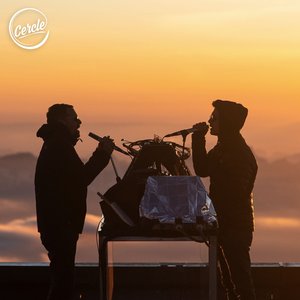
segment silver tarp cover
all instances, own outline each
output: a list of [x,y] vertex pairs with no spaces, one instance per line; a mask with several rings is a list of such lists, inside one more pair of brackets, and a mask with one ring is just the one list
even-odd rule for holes
[[147,181],[144,195],[140,204],[140,216],[150,219],[154,219],[158,220],[162,223],[175,223],[175,218],[181,218],[183,223],[196,223],[196,216],[202,216],[206,222],[210,223],[216,220],[215,215],[216,215],[211,201],[199,176],[150,176]]

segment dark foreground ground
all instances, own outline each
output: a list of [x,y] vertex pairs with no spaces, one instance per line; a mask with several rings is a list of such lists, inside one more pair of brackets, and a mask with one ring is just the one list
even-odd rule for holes
[[[189,300],[208,299],[208,283],[207,268],[205,264],[199,265],[119,265],[115,267],[113,271],[114,276],[114,289],[113,300],[151,300]],[[48,287],[49,271],[46,264],[12,264],[0,263],[0,300],[45,300]],[[295,300],[300,299],[300,264],[254,264],[252,268],[258,299],[283,300]],[[88,300],[94,300],[99,299],[99,282],[98,277],[99,273],[97,264],[78,264],[76,268],[77,286],[76,291],[79,299]]]

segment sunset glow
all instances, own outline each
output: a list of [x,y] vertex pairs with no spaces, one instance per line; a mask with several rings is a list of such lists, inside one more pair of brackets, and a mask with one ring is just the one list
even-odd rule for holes
[[283,218],[277,217],[279,218],[273,218],[266,217],[262,218],[256,218],[256,222],[255,220],[257,226],[268,228],[269,227],[280,229],[296,229],[300,227],[300,220],[295,218]]
[[[299,259],[300,242],[295,243],[291,233],[298,236],[300,227],[299,210],[299,174],[295,171],[300,161],[300,144],[298,134],[300,130],[300,79],[300,2],[295,0],[280,1],[236,0],[203,1],[199,0],[167,0],[57,1],[19,1],[13,0],[0,2],[0,57],[1,63],[0,82],[0,134],[1,138],[0,157],[21,152],[29,153],[37,157],[43,140],[36,138],[36,131],[46,120],[45,114],[49,106],[55,103],[72,103],[82,122],[81,135],[83,142],[77,144],[76,149],[83,159],[87,158],[98,144],[87,136],[90,130],[102,136],[110,135],[120,147],[122,138],[132,141],[151,138],[156,134],[162,137],[168,133],[187,128],[200,121],[207,122],[212,110],[211,102],[216,99],[227,99],[243,103],[250,111],[242,133],[260,161],[255,197],[256,213],[256,230],[253,251],[255,259],[269,258],[268,250],[278,243],[278,232],[287,239],[287,244],[294,250],[283,252],[287,259]],[[28,213],[28,202],[33,200],[33,163],[29,158],[31,170],[30,176],[14,165],[1,173],[4,187],[0,200],[7,213],[3,212],[3,218],[11,215],[13,219],[0,222],[0,233],[9,239],[14,232],[21,241],[24,235],[34,242],[32,247],[41,247],[36,230],[34,205]],[[34,50],[28,50],[18,47],[11,39],[8,29],[11,18],[17,11],[27,7],[33,7],[44,13],[48,21],[49,37],[43,46]],[[95,252],[89,252],[94,246],[94,228],[99,220],[95,210],[88,215],[86,222],[88,230],[80,247],[80,258],[86,259],[84,252],[96,258]],[[19,195],[8,195],[5,184],[8,179],[15,183],[24,181],[29,192],[24,199]],[[124,167],[129,161],[115,154],[118,164]],[[217,138],[207,135],[208,148],[215,144]],[[36,260],[48,260],[41,249]],[[8,256],[0,254],[0,261],[9,261]],[[281,252],[274,253],[274,259],[280,259]],[[26,259],[35,259],[28,250]],[[183,142],[179,136],[173,139],[178,143]],[[17,254],[12,254],[13,260],[18,261]],[[192,144],[188,135],[187,146]],[[23,210],[27,212],[26,217],[22,217]]]
[[[161,132],[191,125],[198,121],[207,120],[211,109],[210,104],[216,97],[240,101],[249,108],[250,112],[246,130],[251,144],[268,155],[280,154],[273,148],[278,145],[270,137],[272,130],[280,130],[280,140],[286,140],[284,153],[297,152],[300,148],[284,131],[283,127],[300,126],[298,112],[300,108],[298,83],[300,65],[299,52],[299,36],[300,22],[298,16],[300,5],[295,1],[264,3],[260,1],[223,1],[211,2],[190,0],[186,4],[179,1],[139,1],[134,3],[127,1],[98,2],[94,1],[88,6],[78,1],[71,5],[55,1],[39,3],[38,7],[48,18],[50,34],[49,39],[43,47],[33,51],[21,49],[11,41],[7,31],[9,21],[14,12],[22,6],[22,2],[1,4],[1,20],[0,35],[2,42],[0,50],[2,71],[0,77],[2,83],[1,96],[2,107],[0,111],[1,127],[12,121],[23,124],[35,122],[36,126],[44,121],[44,113],[53,102],[67,102],[75,105],[87,125],[93,122],[113,124],[109,133],[119,139],[120,133],[116,127],[118,122],[126,123],[135,122],[146,124],[149,129],[136,128],[136,133],[122,125],[123,135],[138,138],[151,132],[157,133],[157,122],[161,124]],[[14,132],[8,147],[12,150],[22,148],[18,143],[18,133]],[[262,128],[262,121],[265,127],[263,132],[258,133]],[[32,136],[30,145],[36,142]],[[267,140],[270,145],[261,142]],[[23,6],[29,5],[23,1]]]

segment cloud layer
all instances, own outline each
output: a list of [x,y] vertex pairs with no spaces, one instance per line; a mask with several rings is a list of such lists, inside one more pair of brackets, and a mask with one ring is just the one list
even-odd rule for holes
[[[256,221],[256,229],[252,251],[253,261],[282,261],[287,262],[300,260],[300,243],[294,238],[300,234],[300,220],[299,215],[300,205],[298,199],[300,188],[298,174],[300,174],[300,163],[297,155],[271,162],[258,157],[259,171],[254,193]],[[0,157],[0,261],[47,261],[47,254],[40,242],[36,226],[34,191],[33,182],[36,157],[29,153],[21,153],[7,156]],[[117,244],[113,246],[114,260],[131,262],[133,258],[138,261],[151,261],[157,262],[162,260],[185,261],[199,261],[199,256],[204,262],[207,258],[205,247],[192,243],[177,244],[173,252],[169,253],[170,245],[153,243],[149,245],[141,244],[132,246],[123,244]],[[85,262],[98,260],[96,237],[97,226],[101,217],[101,213],[97,191],[104,192],[115,183],[115,175],[110,164],[89,188],[88,201],[88,212],[85,224],[84,232],[81,236],[78,244],[77,261]],[[115,161],[120,175],[124,174],[129,162],[117,157]]]

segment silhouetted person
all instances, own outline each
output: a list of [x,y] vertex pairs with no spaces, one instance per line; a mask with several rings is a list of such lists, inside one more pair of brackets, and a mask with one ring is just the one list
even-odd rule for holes
[[47,115],[47,124],[42,125],[37,134],[44,142],[37,162],[35,178],[37,221],[42,243],[48,252],[52,279],[47,300],[66,300],[73,299],[74,279],[74,270],[76,246],[79,235],[83,229],[86,212],[86,205],[87,187],[108,164],[114,143],[108,138],[104,138],[86,164],[83,163],[77,154],[74,147],[80,136],[79,129],[81,122],[72,106],[67,104],[55,104],[49,108]]
[[215,147],[207,153],[205,146],[205,136],[209,128],[206,123],[198,123],[193,126],[198,129],[192,136],[193,163],[196,174],[202,177],[210,176],[210,184],[209,195],[212,200],[217,213],[219,225],[219,243],[220,247],[219,256],[219,260],[222,276],[222,283],[226,291],[227,299],[235,299],[250,300],[255,299],[255,293],[251,273],[251,264],[249,252],[252,241],[254,226],[252,191],[257,172],[257,164],[254,156],[251,150],[240,133],[246,119],[248,112],[247,108],[235,102],[221,100],[217,100],[213,102],[214,109],[209,120],[210,128],[210,134],[218,136],[218,141]]

